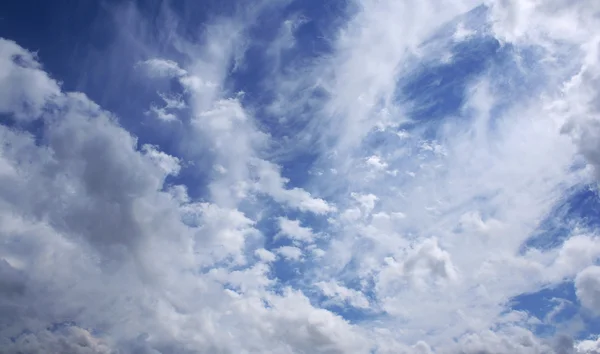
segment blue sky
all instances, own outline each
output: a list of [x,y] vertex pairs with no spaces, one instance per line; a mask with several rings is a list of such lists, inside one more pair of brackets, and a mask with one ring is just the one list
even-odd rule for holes
[[278,0],[234,1],[27,1],[0,3],[0,288],[0,352],[13,353],[600,353],[600,201],[597,188],[600,175],[599,57],[598,15],[600,8],[596,1],[530,0],[322,1]]

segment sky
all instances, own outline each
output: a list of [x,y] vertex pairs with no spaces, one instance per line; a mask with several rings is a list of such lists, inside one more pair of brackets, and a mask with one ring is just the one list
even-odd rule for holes
[[203,0],[152,0],[46,1],[0,1],[0,353],[123,354],[215,353],[600,354],[600,196],[600,3],[596,0]]

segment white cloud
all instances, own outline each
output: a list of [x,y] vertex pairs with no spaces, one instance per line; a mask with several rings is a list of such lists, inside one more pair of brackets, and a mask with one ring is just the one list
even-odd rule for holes
[[276,38],[270,43],[265,52],[273,59],[272,70],[281,69],[283,65],[282,60],[282,56],[287,52],[295,47],[296,43],[295,35],[297,30],[309,20],[302,16],[297,14],[284,21],[282,23]]
[[276,255],[271,252],[265,249],[261,248],[256,250],[255,253],[263,262],[272,262],[276,260]]
[[376,195],[372,194],[366,194],[354,193],[355,192],[351,193],[351,197],[356,200],[359,204],[364,209],[366,213],[370,213],[374,208],[376,203],[379,198]]
[[451,350],[445,351],[449,353],[458,350],[463,353],[525,353],[539,353],[546,352],[550,353],[555,352],[551,346],[540,341],[527,329],[516,326],[509,326],[498,331],[485,331],[481,333],[475,333],[467,335],[461,338],[456,347]]
[[[587,172],[572,168],[578,152],[593,151],[595,137],[590,133],[590,144],[579,144],[577,129],[573,130],[574,144],[560,130],[573,116],[563,108],[578,109],[583,101],[579,91],[562,89],[579,70],[580,62],[554,50],[567,50],[558,41],[551,46],[541,40],[542,30],[531,41],[528,35],[539,30],[535,25],[544,21],[541,17],[530,24],[524,15],[523,22],[532,27],[525,30],[506,60],[515,62],[515,68],[495,67],[482,73],[465,90],[465,101],[457,119],[449,116],[440,121],[421,120],[400,140],[393,125],[380,124],[384,110],[399,124],[407,120],[405,113],[411,109],[397,89],[420,64],[438,60],[459,32],[459,37],[480,38],[480,34],[465,17],[456,20],[447,32],[437,33],[424,46],[414,45],[434,32],[441,23],[475,4],[467,2],[402,2],[361,3],[360,11],[340,33],[331,62],[336,65],[321,64],[315,74],[330,95],[318,117],[328,122],[309,132],[322,135],[327,142],[320,169],[338,171],[331,180],[314,178],[313,184],[324,190],[335,190],[336,203],[342,212],[331,216],[332,236],[316,275],[324,282],[339,279],[365,284],[378,280],[374,306],[382,306],[394,315],[386,325],[404,328],[396,337],[402,343],[415,343],[434,331],[427,341],[437,351],[448,346],[452,339],[470,333],[481,336],[497,324],[508,300],[524,292],[534,292],[542,286],[573,278],[580,270],[594,263],[598,241],[593,235],[579,236],[574,232],[564,245],[555,250],[518,252],[554,204],[563,200],[570,189],[590,181]],[[531,78],[534,89],[528,94],[515,94],[516,88],[506,87],[506,75]],[[532,43],[542,47],[544,61],[530,69],[522,66],[528,59],[523,52]],[[510,343],[524,324],[515,324],[516,329],[485,341]],[[522,333],[537,344],[522,344],[522,351],[535,352],[546,345],[529,332]],[[473,351],[489,349],[493,352],[512,352],[521,348],[488,343]],[[400,173],[375,175],[364,167],[382,167],[384,157],[387,170]],[[583,43],[593,36],[582,29],[572,43]],[[501,35],[498,29],[507,23],[494,23],[494,35],[506,41],[509,36]],[[536,6],[551,10],[555,7],[536,2]],[[404,304],[421,304],[413,311]],[[404,21],[398,20],[402,13],[411,15]],[[392,218],[395,212],[405,217]],[[474,32],[461,33],[466,27]],[[334,72],[330,78],[322,72]],[[396,33],[411,33],[403,37]]]
[[142,148],[143,153],[147,156],[159,167],[163,170],[166,175],[177,175],[181,168],[180,161],[177,157],[171,156],[165,153],[158,150],[156,146],[145,144]]
[[[207,149],[214,153],[219,169],[219,175],[210,186],[213,200],[219,205],[234,207],[252,192],[265,193],[278,202],[303,211],[320,214],[332,212],[335,208],[322,199],[313,197],[310,193],[298,187],[286,189],[287,180],[281,176],[278,166],[260,157],[267,145],[269,136],[256,127],[253,117],[249,116],[238,98],[221,98],[220,86],[212,81],[222,81],[225,74],[223,61],[229,52],[219,37],[211,38],[218,48],[217,56],[206,58],[215,68],[211,71],[206,69],[207,66],[195,66],[188,71],[183,69],[176,75],[190,96],[189,103],[176,103],[162,95],[167,105],[165,108],[150,108],[162,120],[176,120],[176,115],[167,112],[166,108],[189,106],[192,111],[191,129],[194,133],[194,140],[190,143],[199,154],[205,154]],[[157,65],[172,67],[170,61],[159,60],[150,62],[152,68]],[[193,146],[198,144],[196,140],[206,140],[205,145]],[[259,181],[253,182],[254,177]]]
[[171,96],[164,94],[159,93],[159,95],[164,102],[165,104],[165,108],[170,109],[175,109],[179,110],[183,109],[187,107],[186,103],[180,95],[173,95]]
[[199,225],[195,242],[196,253],[205,257],[207,261],[211,260],[215,262],[224,260],[232,256],[234,261],[241,264],[245,263],[244,248],[247,240],[259,237],[259,232],[254,227],[254,221],[250,219],[243,213],[237,209],[227,208],[223,208],[211,203],[191,203],[182,206],[183,216],[183,220],[187,225]]
[[461,24],[458,24],[455,31],[453,35],[453,39],[456,41],[462,41],[466,39],[475,34],[475,31],[467,28],[466,29],[463,23],[459,23]]
[[[0,126],[1,145],[0,240],[4,246],[0,251],[0,309],[0,336],[3,347],[11,352],[38,352],[51,350],[78,353],[175,351],[240,352],[250,347],[258,351],[293,352],[308,350],[320,352],[368,351],[368,342],[360,331],[330,312],[314,308],[301,293],[292,290],[278,295],[269,292],[269,265],[248,263],[245,246],[257,243],[261,236],[254,226],[254,221],[238,210],[209,203],[192,203],[183,186],[171,186],[163,192],[165,177],[180,170],[180,160],[147,144],[138,149],[137,140],[118,125],[116,119],[79,93],[54,93],[52,84],[46,93],[32,81],[31,89],[25,87],[20,98],[31,103],[33,98],[45,97],[51,109],[41,112],[45,127],[40,143],[19,127]],[[82,328],[101,329],[101,338],[96,338]],[[77,324],[56,330],[49,329],[65,321]],[[10,88],[10,82],[2,81],[0,89],[4,92]],[[297,251],[290,249],[287,255],[298,258]],[[269,252],[263,250],[260,254],[269,262]],[[37,72],[37,65],[26,69]]]
[[301,226],[299,220],[291,220],[284,217],[279,217],[278,219],[280,231],[278,234],[279,236],[286,237],[293,240],[311,243],[314,241],[315,237],[314,233],[310,228]]
[[324,250],[317,248],[311,250],[313,256],[319,258],[319,257],[323,257],[326,254]]
[[165,108],[160,108],[155,106],[151,106],[148,112],[148,114],[152,114],[156,116],[159,120],[168,122],[170,121],[174,121],[178,120],[177,116],[173,113],[169,113]]
[[366,163],[371,166],[377,170],[385,170],[388,166],[379,156],[375,155],[374,155],[367,158]]
[[591,237],[587,235],[574,235],[567,240],[558,251],[552,265],[552,272],[547,273],[550,281],[557,282],[566,277],[572,278],[580,271],[594,263],[597,258],[600,257],[600,243],[597,237]]
[[577,354],[595,354],[599,352],[600,352],[600,338],[599,338],[594,339],[582,340],[575,345]]
[[276,252],[287,260],[289,260],[298,261],[302,259],[303,253],[301,249],[297,247],[293,246],[284,246],[280,247],[275,250]]
[[[334,35],[326,34],[332,53],[281,71],[281,55],[293,48],[302,16],[283,23],[269,54],[275,68],[265,81],[276,97],[265,109],[278,119],[269,120],[246,105],[248,100],[229,91],[231,70],[242,70],[250,19],[224,18],[207,25],[201,46],[169,33],[186,62],[151,59],[138,64],[149,77],[175,79],[183,86],[183,96],[161,93],[163,106],[149,106],[155,116],[182,125],[180,156],[171,156],[152,144],[141,145],[114,117],[80,93],[66,93],[41,67],[34,55],[10,41],[0,40],[0,112],[15,116],[16,124],[0,126],[0,239],[0,337],[14,351],[36,351],[40,345],[58,351],[188,352],[359,353],[560,353],[559,348],[530,331],[532,317],[506,307],[513,297],[573,279],[580,302],[589,310],[596,311],[599,240],[594,230],[572,230],[564,242],[551,249],[522,248],[554,206],[582,185],[592,182],[600,170],[598,115],[598,4],[593,1],[489,1],[483,18],[455,17],[479,4],[475,1],[386,1],[356,2],[356,11]],[[421,66],[439,62],[457,40],[478,40],[489,24],[491,34],[506,44],[502,58],[468,82],[461,110],[439,120],[410,121],[411,101],[400,88]],[[181,171],[184,160],[208,181],[202,200],[194,200],[183,185],[165,185],[166,178]],[[318,156],[308,182],[297,185],[296,176],[283,177],[282,160],[307,152]],[[355,325],[320,307],[331,303],[384,311],[386,316],[362,319]],[[283,288],[272,275],[278,257],[291,262],[302,261],[302,270],[292,282],[296,288]],[[304,248],[285,246],[266,251],[265,241],[275,233],[260,228],[264,219],[277,220],[281,236],[311,245]],[[266,124],[295,120],[303,129],[284,139],[267,134]],[[266,214],[277,208],[313,213],[316,219],[327,217],[326,225]],[[598,351],[596,339],[565,343],[565,348],[583,353]],[[38,137],[23,130],[24,122],[42,118],[44,128]],[[312,283],[329,299],[321,304],[306,296]],[[47,329],[65,320],[77,323],[55,333]],[[592,169],[577,169],[576,162],[583,157]],[[264,4],[242,13],[253,18]]]
[[256,185],[256,189],[261,192],[265,193],[272,197],[275,201],[303,211],[312,212],[318,214],[325,214],[336,210],[335,206],[320,198],[315,198],[308,192],[303,189],[296,187],[289,189],[285,189],[288,180],[280,175],[279,170],[275,165],[264,160],[256,161],[256,171],[259,181]]
[[175,78],[182,77],[187,75],[187,71],[179,67],[177,63],[171,60],[154,58],[139,63],[138,65],[146,71],[146,75],[153,78]]
[[365,295],[359,291],[345,287],[339,284],[335,281],[325,282],[322,281],[315,284],[321,291],[325,296],[331,298],[335,301],[343,303],[346,302],[351,306],[364,309],[369,308],[369,302]]
[[24,120],[29,120],[38,118],[42,113],[44,107],[50,99],[60,94],[60,88],[57,82],[51,79],[46,72],[43,71],[34,54],[22,48],[14,42],[0,37],[0,85],[4,88],[0,100],[0,113],[12,113],[17,119]]
[[595,170],[597,179],[600,179],[600,156],[598,153],[600,146],[600,120],[590,120],[581,125],[582,131],[576,139],[582,154]]
[[596,266],[590,266],[579,273],[575,279],[575,284],[577,296],[583,306],[596,316],[600,316],[600,267]]
[[553,45],[560,44],[556,42],[552,43],[554,40],[572,42],[584,42],[594,38],[593,29],[598,20],[594,15],[599,9],[598,3],[592,0],[586,0],[575,3],[562,0],[552,0],[545,2],[540,2],[528,0],[513,0],[509,1],[487,1],[492,10],[492,20],[493,28],[498,37],[509,42]]
[[402,306],[400,298],[394,295],[413,287],[417,291],[425,291],[429,287],[436,289],[443,289],[446,282],[455,280],[458,276],[450,254],[439,247],[437,240],[433,239],[426,239],[422,244],[418,245],[412,250],[408,250],[406,255],[400,258],[403,261],[399,262],[391,258],[385,258],[386,265],[381,270],[376,280],[376,290],[383,303],[386,310],[392,313],[397,311],[398,306]]

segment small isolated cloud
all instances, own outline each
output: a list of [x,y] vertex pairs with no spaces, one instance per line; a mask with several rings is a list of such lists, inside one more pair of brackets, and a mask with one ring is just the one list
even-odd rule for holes
[[152,78],[176,78],[183,77],[187,75],[187,71],[179,67],[177,63],[173,61],[165,59],[151,59],[138,63],[138,67],[144,70],[146,75]]
[[305,242],[309,243],[314,242],[315,236],[311,228],[301,226],[300,221],[298,220],[291,220],[284,217],[279,217],[278,219],[280,231],[278,234],[279,237],[285,237],[297,241]]
[[178,120],[177,116],[173,113],[168,113],[167,109],[154,106],[151,106],[148,112],[148,114],[154,115],[157,118],[162,121],[168,122],[170,121],[174,121]]
[[275,252],[284,258],[284,259],[294,261],[298,261],[302,259],[303,253],[301,249],[297,247],[293,246],[283,246],[276,249],[275,248]]

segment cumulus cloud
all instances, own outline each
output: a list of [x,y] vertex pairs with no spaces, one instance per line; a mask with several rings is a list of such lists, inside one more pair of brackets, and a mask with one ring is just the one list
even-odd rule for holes
[[536,353],[545,352],[554,352],[553,348],[549,345],[538,340],[529,330],[515,326],[511,326],[497,332],[491,331],[487,331],[480,333],[467,335],[462,338],[456,350],[461,353]]
[[0,103],[0,113],[7,113],[14,114],[15,118],[22,120],[28,120],[38,118],[47,102],[47,100],[60,94],[60,88],[58,83],[50,78],[48,74],[43,71],[34,54],[21,47],[12,41],[2,38],[0,41],[0,52],[1,58],[0,66],[1,70],[0,83],[4,89]]
[[[367,345],[344,320],[324,310],[315,309],[303,295],[292,291],[277,296],[269,292],[268,266],[249,266],[243,273],[228,270],[247,263],[245,248],[248,241],[260,236],[252,220],[239,211],[209,203],[191,202],[185,188],[165,187],[166,178],[179,172],[180,161],[150,145],[138,146],[137,139],[120,127],[115,117],[103,110],[82,94],[55,92],[56,83],[39,87],[33,82],[17,99],[51,108],[27,111],[27,120],[39,113],[45,127],[38,139],[20,127],[2,125],[0,209],[0,236],[5,247],[0,251],[1,303],[0,337],[7,352],[110,353],[114,351],[139,352],[238,351],[249,345],[260,351],[292,352],[305,349],[342,352]],[[17,62],[5,59],[13,52],[6,52],[2,59],[11,64],[3,69],[6,78],[14,71],[31,70],[24,75],[40,75],[39,64],[24,68]],[[3,103],[2,110],[16,116],[26,113],[14,110],[23,102]],[[97,338],[82,328],[98,329],[106,339]],[[225,340],[236,332],[235,337],[245,337],[244,343]],[[4,45],[26,52],[11,41],[2,41]],[[10,81],[3,81],[2,92],[12,89]],[[268,262],[270,252],[263,250],[261,257]],[[256,327],[254,335],[242,329]],[[201,269],[210,266],[211,270],[204,276]],[[233,325],[234,317],[246,322]],[[263,342],[268,337],[275,338],[272,343]],[[201,302],[192,300],[203,293]],[[240,316],[224,315],[228,310]],[[222,325],[229,330],[215,332]],[[255,295],[241,297],[247,291]],[[68,322],[76,325],[58,326]],[[45,86],[48,92],[38,92]]]
[[307,242],[309,243],[314,241],[315,236],[310,228],[301,226],[300,221],[298,220],[291,220],[284,217],[278,217],[280,232],[278,235],[294,240],[298,241]]
[[600,353],[600,339],[596,338],[596,339],[583,340],[577,343],[575,347],[576,347],[576,352],[579,354],[579,353],[584,354],[595,354]]
[[273,262],[276,258],[275,254],[265,249],[260,248],[262,249],[256,249],[255,253],[262,261],[267,262]]
[[276,252],[280,255],[287,260],[298,261],[302,259],[303,253],[301,249],[297,247],[293,246],[283,246],[276,249]]
[[575,279],[576,292],[579,299],[583,306],[593,314],[599,317],[600,313],[600,267],[596,266],[591,266],[580,272]]

